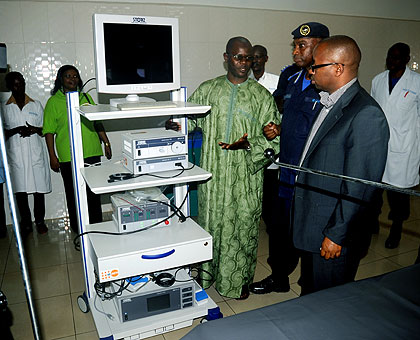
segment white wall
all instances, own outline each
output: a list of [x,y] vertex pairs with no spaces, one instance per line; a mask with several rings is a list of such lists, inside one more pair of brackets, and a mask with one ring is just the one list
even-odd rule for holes
[[[291,31],[303,22],[318,21],[328,25],[332,34],[347,34],[358,42],[363,54],[359,80],[369,91],[371,78],[384,69],[386,51],[394,43],[400,41],[408,43],[412,50],[412,62],[420,62],[420,21],[373,18],[366,17],[375,14],[411,18],[418,15],[419,11],[401,11],[403,2],[390,0],[316,1],[284,1],[268,0],[257,2],[245,0],[212,1],[216,6],[161,4],[154,0],[149,3],[113,1],[96,1],[84,2],[64,1],[0,1],[0,41],[7,44],[8,60],[12,70],[21,72],[26,77],[28,94],[46,104],[57,69],[64,64],[73,64],[79,69],[84,81],[95,76],[93,58],[92,29],[91,18],[93,13],[111,13],[178,17],[180,22],[181,62],[181,81],[183,86],[187,86],[190,93],[203,81],[224,73],[222,53],[229,38],[238,35],[246,36],[252,43],[265,45],[269,53],[268,72],[279,73],[283,66],[291,63]],[[64,215],[64,197],[61,177],[53,172],[53,192],[47,196],[47,219]],[[407,8],[419,9],[419,1],[412,0],[404,2]],[[119,133],[109,133],[114,146],[119,144]],[[330,13],[341,12],[349,15],[319,14],[315,12],[328,9]],[[281,10],[282,8],[307,9],[307,13]],[[197,0],[193,3],[207,4],[211,1]],[[222,7],[225,2],[231,7]],[[360,13],[366,16],[351,16]],[[97,99],[94,89],[91,94]],[[95,85],[90,82],[88,89]],[[234,8],[242,4],[243,8]],[[118,150],[113,148],[116,155]]]
[[[138,0],[89,0],[89,2],[135,3],[167,4],[176,5],[190,5],[213,6],[250,9],[263,9],[315,13],[358,16],[412,20],[419,20],[420,4],[419,0],[354,0],[350,1],[346,0],[247,0],[167,0],[163,1],[159,0],[150,0],[146,1]],[[51,2],[51,0],[39,0],[37,1]],[[68,0],[58,0],[58,2],[68,2]],[[75,0],[72,2],[86,2],[79,0]]]

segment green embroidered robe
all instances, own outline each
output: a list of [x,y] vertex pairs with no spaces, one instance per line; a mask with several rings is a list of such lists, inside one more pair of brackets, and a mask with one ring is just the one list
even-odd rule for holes
[[[264,149],[273,148],[278,151],[278,137],[269,143],[263,135],[263,127],[272,121],[278,124],[281,120],[272,96],[266,89],[251,78],[239,85],[233,85],[224,75],[201,84],[188,100],[193,103],[211,106],[211,111],[203,117],[197,118],[197,122],[189,121],[190,132],[196,123],[202,130],[203,137],[200,163],[200,167],[212,173],[212,178],[198,187],[198,223],[213,236],[213,260],[203,264],[203,269],[212,275],[202,274],[204,288],[208,288],[213,278],[217,290],[221,295],[236,298],[240,296],[242,286],[252,282],[255,270],[262,201],[262,189],[263,173],[262,168],[267,161],[264,157]],[[244,133],[248,134],[251,150],[222,150],[217,142],[233,143],[242,137]]]

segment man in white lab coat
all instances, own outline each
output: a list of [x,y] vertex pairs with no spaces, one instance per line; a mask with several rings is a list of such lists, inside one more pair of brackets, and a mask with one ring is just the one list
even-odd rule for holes
[[[372,80],[371,96],[379,103],[387,118],[390,130],[390,137],[388,149],[388,156],[385,171],[383,177],[383,182],[402,188],[412,188],[419,184],[420,148],[420,74],[412,71],[407,67],[410,57],[410,47],[404,43],[395,43],[388,51],[386,62],[387,70],[379,74]],[[392,222],[390,233],[385,243],[386,248],[392,249],[398,246],[401,236],[403,221],[410,216],[410,196],[394,191],[386,191],[390,208],[389,218]]]

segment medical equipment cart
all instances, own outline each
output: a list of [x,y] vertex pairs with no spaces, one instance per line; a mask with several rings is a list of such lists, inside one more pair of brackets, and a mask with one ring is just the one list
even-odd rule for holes
[[[91,233],[81,236],[80,240],[85,280],[85,293],[77,299],[82,312],[91,310],[98,334],[101,340],[122,339],[141,339],[191,325],[194,318],[206,316],[209,311],[218,307],[203,291],[205,298],[196,303],[191,307],[125,322],[121,322],[114,302],[110,300],[101,300],[94,288],[95,281],[106,282],[173,268],[178,268],[212,259],[212,236],[190,218],[183,222],[174,221],[169,228],[155,228],[129,235],[108,235]],[[114,231],[113,221],[89,225],[88,219],[86,185],[96,194],[100,194],[173,184],[175,205],[179,207],[185,201],[180,209],[186,217],[189,213],[188,202],[185,198],[188,193],[187,182],[205,181],[211,177],[210,173],[196,166],[184,171],[181,175],[174,177],[169,176],[179,171],[163,172],[159,174],[167,174],[166,178],[155,178],[147,175],[127,180],[108,183],[109,175],[128,171],[122,165],[109,162],[100,166],[84,167],[80,124],[82,115],[89,120],[128,119],[139,119],[143,117],[173,116],[181,125],[181,133],[188,134],[186,115],[201,114],[207,112],[211,107],[192,104],[185,101],[185,88],[171,92],[171,99],[177,107],[129,110],[124,111],[102,104],[91,106],[79,106],[78,92],[67,93],[67,100],[73,175],[80,233],[96,231]],[[201,288],[194,280],[195,289],[201,293]]]

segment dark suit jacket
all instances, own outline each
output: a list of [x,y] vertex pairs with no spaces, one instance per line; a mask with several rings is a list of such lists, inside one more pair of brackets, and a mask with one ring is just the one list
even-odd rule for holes
[[[356,82],[348,88],[342,96],[332,108],[318,130],[309,148],[302,165],[304,167],[380,182],[386,163],[389,134],[389,129],[384,113],[374,99]],[[375,187],[307,173],[299,172],[297,179],[294,198],[292,217],[293,239],[296,247],[305,251],[318,252],[325,236],[343,247],[349,247],[359,241],[361,237],[367,233],[367,227],[363,223],[367,205],[376,191]]]

